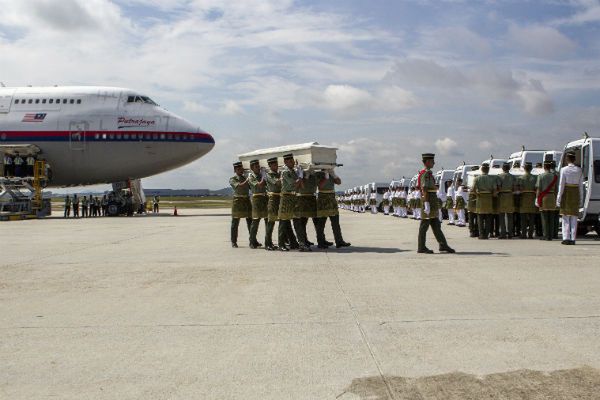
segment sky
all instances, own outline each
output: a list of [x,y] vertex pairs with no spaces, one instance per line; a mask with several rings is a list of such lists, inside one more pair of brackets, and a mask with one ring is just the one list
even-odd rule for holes
[[584,131],[600,137],[600,0],[497,1],[423,0],[321,0],[317,1],[269,0],[0,0],[0,81],[9,86],[42,85],[104,85],[128,87],[145,93],[165,108],[188,119],[213,135],[217,145],[208,155],[184,167],[142,180],[145,188],[225,188],[238,154],[261,148],[314,141],[338,147],[339,174],[344,188],[373,181],[385,182],[414,174],[420,167],[420,153],[436,152],[437,168],[453,169],[463,162],[478,163],[490,157],[503,158],[525,146],[531,149],[562,149],[567,141],[579,139]]

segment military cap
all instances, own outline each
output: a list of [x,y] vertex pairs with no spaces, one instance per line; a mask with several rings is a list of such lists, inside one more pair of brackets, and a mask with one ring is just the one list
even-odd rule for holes
[[576,156],[574,152],[568,152],[564,155],[567,157],[571,157],[575,158]]
[[241,167],[242,167],[242,162],[235,162],[234,164],[233,162],[233,166],[234,168]]
[[543,164],[545,168],[547,165],[548,167],[552,167],[552,165],[553,161],[551,160],[546,160],[546,162],[545,160]]
[[251,160],[250,163],[251,166],[257,164],[259,164],[259,160],[257,159],[253,160]]
[[289,154],[285,154],[283,157],[284,161],[285,160],[293,159],[294,157],[292,153],[287,153]]
[[484,168],[489,168],[490,166],[490,164],[486,162],[482,163],[481,167]]
[[267,161],[269,164],[274,162],[278,162],[278,161],[277,157],[271,157],[273,158],[269,158]]
[[429,159],[433,159],[435,158],[435,154],[433,153],[423,153],[422,156],[422,158],[424,161]]
[[523,165],[526,167],[533,167],[533,164],[531,162],[527,162]]

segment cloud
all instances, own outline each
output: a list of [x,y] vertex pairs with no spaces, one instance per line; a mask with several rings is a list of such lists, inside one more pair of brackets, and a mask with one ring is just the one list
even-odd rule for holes
[[494,145],[495,144],[490,141],[486,140],[484,140],[480,142],[478,146],[481,150],[488,150],[492,149]]
[[222,114],[232,116],[230,115],[235,115],[244,114],[245,112],[243,108],[235,101],[231,100],[229,100],[225,102],[225,104],[219,110]]
[[440,154],[444,155],[453,154],[458,155],[462,154],[458,152],[457,153],[458,143],[449,137],[444,137],[446,138],[435,140],[435,146],[437,150]]
[[600,3],[596,0],[574,0],[570,2],[579,10],[568,17],[558,19],[552,22],[556,25],[582,25],[592,23],[600,22]]
[[545,26],[529,26],[523,27],[512,25],[508,31],[508,38],[509,46],[521,54],[530,57],[534,57],[548,59],[561,59],[575,54],[578,48],[577,44],[553,27]]
[[210,112],[210,108],[203,105],[194,101],[184,101],[184,110],[196,113],[202,113],[202,114]]
[[421,32],[421,43],[424,48],[428,50],[435,50],[447,53],[463,55],[469,58],[480,56],[486,57],[492,53],[492,45],[488,39],[465,27],[459,26],[451,26],[438,28],[431,30],[425,30]]
[[328,85],[324,92],[323,97],[326,105],[333,110],[344,111],[356,109],[360,108],[362,106],[369,106],[373,100],[371,94],[366,91],[347,85]]

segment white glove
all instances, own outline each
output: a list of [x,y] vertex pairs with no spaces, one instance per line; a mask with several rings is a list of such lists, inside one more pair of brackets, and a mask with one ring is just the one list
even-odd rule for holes
[[561,202],[559,201],[556,202],[556,207],[559,208],[561,207]]
[[324,177],[325,175],[325,179],[329,179],[330,175],[331,174],[327,171],[326,170]]
[[267,175],[266,169],[263,167],[261,167],[260,173],[262,181],[263,180],[265,180]]
[[299,166],[298,165],[296,169],[296,173],[298,177],[298,178],[302,179],[304,177],[304,173],[303,169]]
[[333,177],[335,179],[338,177],[333,169],[329,172],[329,173],[331,177]]
[[535,203],[535,207],[539,208],[540,206],[538,200],[536,200]]
[[425,214],[429,214],[430,212],[430,203],[428,202],[424,202],[424,205],[423,210]]

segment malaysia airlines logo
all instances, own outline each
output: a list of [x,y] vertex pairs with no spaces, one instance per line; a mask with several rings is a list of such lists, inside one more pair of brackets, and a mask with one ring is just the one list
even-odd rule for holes
[[26,113],[23,118],[21,122],[43,122],[47,114],[45,113]]

